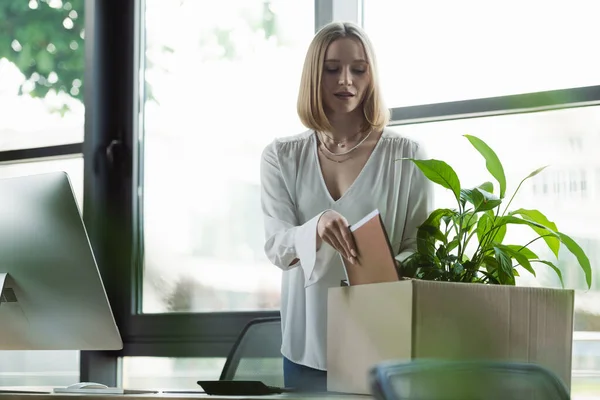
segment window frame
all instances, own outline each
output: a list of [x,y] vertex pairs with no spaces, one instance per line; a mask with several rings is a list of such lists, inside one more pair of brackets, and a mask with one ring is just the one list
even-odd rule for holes
[[[119,359],[124,356],[173,357],[225,357],[245,324],[253,318],[277,315],[278,311],[148,314],[141,314],[141,294],[143,251],[142,183],[143,179],[143,120],[140,108],[143,100],[143,56],[144,43],[142,13],[145,0],[85,0],[86,50],[85,139],[80,150],[84,157],[84,218],[105,286],[124,344],[123,350],[114,352],[81,351],[80,372],[82,381],[99,381],[108,385],[117,385],[120,381]],[[391,125],[397,125],[515,113],[543,111],[550,109],[600,105],[600,85],[589,87],[424,105],[391,108]],[[350,19],[362,25],[363,0],[315,0],[315,29],[333,20]]]
[[9,164],[19,162],[28,162],[41,161],[44,159],[59,157],[68,157],[83,156],[83,142],[77,142],[63,145],[37,147],[29,148],[15,149],[0,151],[0,163]]
[[[80,374],[82,381],[99,381],[108,385],[116,385],[120,380],[119,358],[127,356],[171,357],[226,357],[238,334],[252,318],[279,315],[278,311],[141,314],[141,290],[143,275],[142,198],[143,164],[143,120],[140,108],[143,100],[143,56],[144,43],[142,13],[145,0],[108,0],[101,2],[86,0],[86,85],[85,102],[86,108],[84,153],[84,219],[110,303],[124,343],[122,351],[81,351]],[[345,0],[315,0],[315,27],[319,28],[343,13],[351,15]],[[362,0],[352,0],[352,4],[358,7]]]

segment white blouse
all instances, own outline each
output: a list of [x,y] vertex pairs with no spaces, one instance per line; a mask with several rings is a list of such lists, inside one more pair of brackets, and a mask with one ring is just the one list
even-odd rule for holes
[[[327,293],[329,288],[339,286],[345,275],[340,255],[326,243],[316,250],[318,220],[323,212],[330,209],[337,211],[352,225],[376,208],[380,212],[396,258],[403,261],[415,248],[417,227],[426,219],[432,208],[432,185],[410,160],[394,161],[401,158],[425,158],[421,147],[415,142],[385,129],[364,167],[352,185],[337,201],[332,198],[323,179],[317,152],[317,143],[314,131],[307,131],[295,136],[277,139],[264,149],[261,162],[261,197],[266,237],[265,252],[271,262],[283,270],[281,294],[281,310],[283,341],[281,351],[283,356],[296,363],[317,369],[326,370]],[[296,257],[300,261],[289,266]]]

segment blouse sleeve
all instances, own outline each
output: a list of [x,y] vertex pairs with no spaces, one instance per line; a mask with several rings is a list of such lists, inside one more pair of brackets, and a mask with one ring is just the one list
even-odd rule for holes
[[[401,178],[410,180],[408,194],[407,211],[399,253],[395,258],[401,262],[417,250],[417,232],[418,228],[428,217],[433,208],[433,184],[425,176],[417,166],[410,162],[409,175]],[[417,148],[414,155],[412,157],[416,159],[426,159],[426,153],[421,145],[415,144]]]
[[297,219],[294,202],[282,173],[277,151],[277,142],[274,142],[263,150],[261,162],[261,201],[264,223],[266,241],[264,247],[267,258],[276,266],[284,270],[300,267],[304,270],[305,286],[309,286],[319,279],[320,271],[315,271],[315,264],[324,265],[327,258],[333,257],[333,253],[325,243],[317,252],[317,225],[320,218],[326,210],[316,215],[304,224],[300,225]]

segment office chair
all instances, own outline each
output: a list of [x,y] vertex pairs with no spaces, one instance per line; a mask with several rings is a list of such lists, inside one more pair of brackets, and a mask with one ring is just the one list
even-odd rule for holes
[[568,390],[560,379],[547,369],[535,364],[498,362],[471,362],[424,360],[417,360],[409,362],[385,362],[372,367],[369,375],[372,392],[376,400],[515,400],[568,400],[570,396]]
[[282,336],[281,327],[281,317],[273,317],[258,318],[249,322],[244,328],[238,337],[231,350],[221,373],[220,380],[255,381],[261,381],[269,386],[284,387],[283,374],[283,361],[281,353]]

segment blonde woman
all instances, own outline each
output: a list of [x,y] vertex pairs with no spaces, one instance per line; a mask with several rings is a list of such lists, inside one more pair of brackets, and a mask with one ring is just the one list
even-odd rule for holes
[[299,117],[308,130],[295,136],[277,139],[265,148],[261,162],[262,209],[266,234],[265,252],[272,263],[283,270],[281,307],[285,385],[296,389],[326,391],[326,357],[327,293],[329,288],[340,285],[345,276],[340,254],[354,263],[357,254],[349,227],[376,208],[380,211],[397,259],[401,261],[416,248],[416,228],[427,218],[431,204],[431,189],[426,179],[411,162],[396,162],[400,157],[424,158],[419,144],[386,129],[389,114],[381,98],[375,58],[370,41],[362,29],[355,24],[335,22],[327,25],[316,34],[307,52],[302,74],[297,106]]

